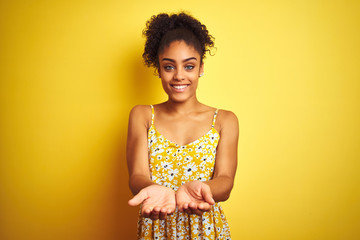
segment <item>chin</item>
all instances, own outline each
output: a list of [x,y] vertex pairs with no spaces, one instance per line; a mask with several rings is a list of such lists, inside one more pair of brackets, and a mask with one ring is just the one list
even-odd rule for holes
[[182,103],[187,101],[193,98],[193,96],[172,96],[170,97],[169,95],[169,99],[174,102],[178,103]]

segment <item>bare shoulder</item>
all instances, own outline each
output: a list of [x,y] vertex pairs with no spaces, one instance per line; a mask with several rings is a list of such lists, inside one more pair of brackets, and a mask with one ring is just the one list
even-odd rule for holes
[[137,105],[133,107],[130,112],[129,119],[130,122],[135,122],[139,123],[141,122],[147,126],[148,126],[150,122],[151,125],[151,107],[148,105]]
[[238,119],[235,113],[231,111],[222,109],[219,109],[217,116],[217,121],[219,125],[220,129],[220,131],[227,129],[232,129],[232,131],[238,131]]
[[130,114],[130,115],[134,115],[139,116],[144,115],[150,113],[151,113],[151,107],[148,105],[136,105],[131,109]]

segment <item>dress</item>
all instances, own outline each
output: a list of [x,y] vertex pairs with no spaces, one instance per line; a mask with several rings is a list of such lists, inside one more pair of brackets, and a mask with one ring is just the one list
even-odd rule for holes
[[[192,142],[182,146],[170,141],[157,131],[154,125],[154,108],[151,104],[152,116],[151,126],[148,131],[149,164],[152,182],[171,188],[175,191],[182,185],[187,182],[194,180],[206,181],[212,179],[215,163],[216,149],[220,136],[214,127],[218,110],[215,111],[211,129],[203,136]],[[230,229],[220,203],[216,202],[209,212],[205,212],[200,216],[194,214],[190,215],[184,212],[180,212],[176,209],[174,213],[170,215],[164,220],[154,220],[142,217],[139,211],[138,228],[138,239],[194,239],[198,240],[217,239],[231,239],[230,234]]]

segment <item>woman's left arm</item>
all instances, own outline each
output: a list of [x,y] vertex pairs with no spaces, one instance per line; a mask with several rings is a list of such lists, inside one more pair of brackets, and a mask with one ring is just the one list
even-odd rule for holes
[[228,199],[232,190],[237,166],[237,155],[238,145],[239,127],[238,120],[235,114],[231,111],[227,111],[221,110],[218,115],[218,122],[217,122],[220,126],[219,135],[220,133],[220,139],[217,147],[215,167],[214,172],[213,179],[205,182],[210,188],[213,199],[217,202],[224,201]]
[[218,114],[218,119],[220,139],[218,143],[215,162],[215,167],[213,177],[211,180],[203,182],[197,180],[189,182],[181,186],[176,193],[176,200],[179,211],[184,211],[189,214],[196,214],[201,216],[203,212],[209,211],[212,205],[216,202],[224,201],[228,199],[233,186],[237,163],[237,150],[239,130],[238,120],[235,114],[229,111],[221,111],[221,114]]

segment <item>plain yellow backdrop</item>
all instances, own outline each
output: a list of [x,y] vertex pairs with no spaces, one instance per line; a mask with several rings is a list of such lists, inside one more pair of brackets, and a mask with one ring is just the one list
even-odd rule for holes
[[0,1],[0,240],[97,240],[136,239],[137,208],[129,208],[126,203],[131,196],[128,188],[125,149],[128,116],[130,108],[137,104],[152,104],[166,100],[158,78],[143,65],[141,56],[144,42],[141,34],[146,22],[153,14],[186,10],[205,24],[214,36],[217,50],[214,56],[208,56],[205,61],[205,75],[200,80],[198,91],[199,100],[212,106],[233,111],[238,117],[240,126],[239,159],[235,185],[231,197],[223,204],[234,240],[345,240],[360,239],[360,56],[360,1],[268,1],[264,0],[250,1],[171,1],[157,0],[109,1],[61,0],[47,1],[15,1]]

